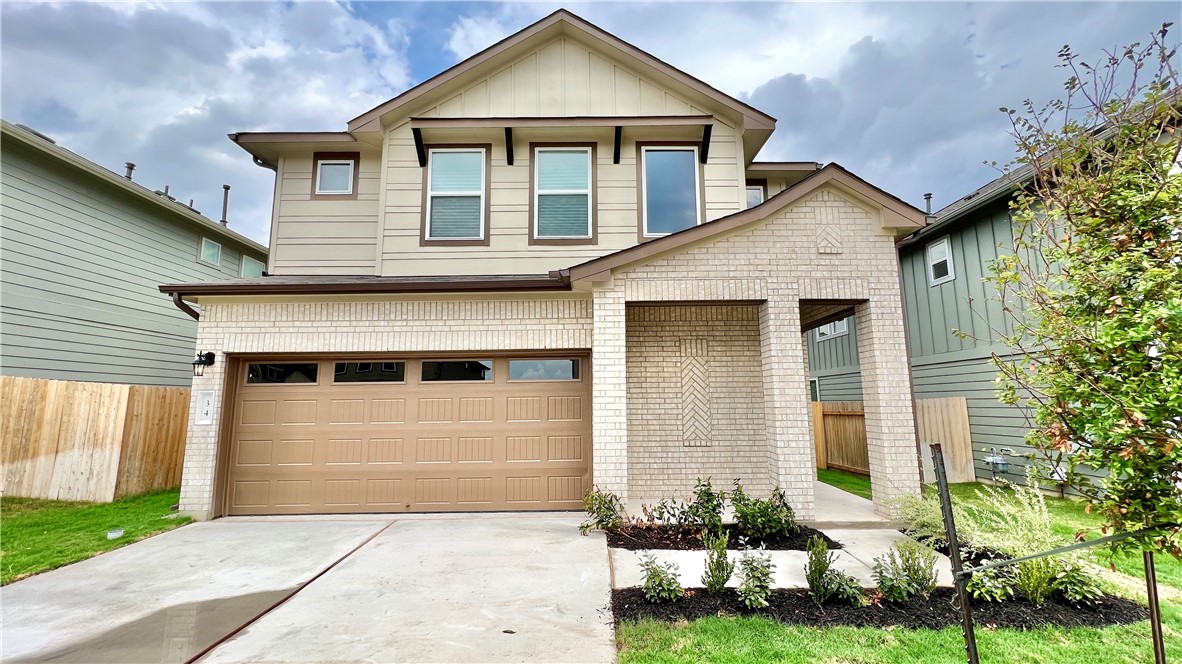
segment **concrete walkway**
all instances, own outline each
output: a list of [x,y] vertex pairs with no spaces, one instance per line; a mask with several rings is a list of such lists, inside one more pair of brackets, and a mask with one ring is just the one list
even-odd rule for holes
[[200,661],[217,662],[534,662],[612,662],[616,656],[610,614],[610,576],[603,534],[581,537],[576,529],[581,516],[545,514],[322,518],[231,518],[188,526],[73,565],[0,588],[3,615],[1,659],[5,662],[186,662],[208,650]]
[[815,518],[808,524],[820,530],[827,531],[833,528],[882,528],[890,526],[889,520],[874,513],[872,502],[854,494],[842,490],[817,480],[814,484],[815,508]]

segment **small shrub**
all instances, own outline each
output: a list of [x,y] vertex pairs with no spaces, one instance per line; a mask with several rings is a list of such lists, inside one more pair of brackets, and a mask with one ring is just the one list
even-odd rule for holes
[[807,553],[808,557],[805,568],[805,573],[810,596],[818,606],[822,606],[831,599],[839,599],[858,606],[865,602],[857,579],[832,567],[837,554],[831,553],[825,540],[819,536],[814,536],[809,540]]
[[780,488],[775,488],[770,499],[766,500],[752,498],[746,495],[739,481],[735,479],[730,501],[734,509],[736,525],[739,531],[745,536],[761,540],[771,536],[791,536],[798,531],[794,512]]
[[[943,520],[943,514],[938,495],[933,493],[922,496],[918,495],[905,495],[893,500],[891,504],[908,531],[912,536],[922,541],[942,544],[947,542],[947,535]],[[975,522],[964,508],[953,504],[953,513],[960,542],[973,542],[976,538]]]
[[739,582],[738,593],[743,604],[750,609],[759,609],[768,607],[771,590],[772,572],[774,568],[769,556],[747,552],[741,558],[739,564]]
[[1078,606],[1094,606],[1103,598],[1103,594],[1098,585],[1096,577],[1085,570],[1079,562],[1072,560],[1061,566],[1061,570],[1056,576],[1053,582],[1054,589],[1070,602]]
[[[966,583],[966,589],[972,598],[985,602],[999,602],[1014,598],[1014,589],[1013,580],[1004,568],[987,570],[973,574]],[[986,564],[994,561],[986,560]]]
[[585,535],[591,530],[602,530],[607,531],[617,529],[625,522],[623,505],[621,499],[613,493],[599,490],[598,487],[594,487],[583,496],[584,509],[589,518],[579,526],[580,533]]
[[707,555],[705,571],[702,578],[702,582],[709,594],[717,594],[723,591],[735,568],[735,564],[728,559],[727,548],[729,541],[729,535],[725,532],[719,535],[713,535],[707,531],[702,535]]
[[693,500],[687,503],[679,500],[664,500],[655,505],[649,514],[651,520],[678,530],[706,531],[718,534],[722,529],[722,512],[726,493],[714,491],[710,478],[704,480],[700,478],[696,482]]
[[916,595],[927,597],[936,587],[936,554],[928,547],[910,540],[898,540],[893,546],[891,550],[875,559],[873,573],[879,591],[887,601],[902,602]]
[[675,563],[658,563],[651,554],[640,555],[640,564],[645,577],[642,587],[643,593],[648,601],[653,604],[676,601],[684,595],[684,590],[678,579],[679,569]]

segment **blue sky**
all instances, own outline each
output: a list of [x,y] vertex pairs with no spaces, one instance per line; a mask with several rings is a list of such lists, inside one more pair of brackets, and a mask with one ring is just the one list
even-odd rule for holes
[[562,6],[660,58],[778,118],[778,129],[760,159],[837,162],[917,206],[929,190],[939,208],[996,176],[983,162],[1009,160],[1013,150],[999,106],[1052,99],[1060,93],[1065,72],[1055,68],[1055,53],[1066,42],[1088,57],[1145,38],[1165,21],[1179,20],[1178,2],[792,3],[295,3],[6,3],[0,6],[0,55],[3,59],[0,115],[47,133],[64,146],[119,173],[125,160],[138,163],[137,180],[155,189],[164,186],[216,217],[223,183],[232,184],[230,224],[256,240],[267,241],[273,178],[226,138],[228,132],[258,130],[343,130],[346,121]]

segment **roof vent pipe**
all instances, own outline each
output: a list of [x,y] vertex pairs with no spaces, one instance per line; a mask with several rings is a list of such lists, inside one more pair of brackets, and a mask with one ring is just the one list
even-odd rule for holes
[[133,179],[132,177],[134,169],[136,168],[136,164],[132,162],[125,162],[126,171],[124,177],[129,180]]
[[931,215],[932,211],[932,205],[931,203],[933,194],[929,192],[924,194],[925,205],[926,213]]
[[231,187],[227,184],[223,184],[223,198],[222,213],[220,221],[221,225],[228,226],[227,216],[228,206],[228,198]]

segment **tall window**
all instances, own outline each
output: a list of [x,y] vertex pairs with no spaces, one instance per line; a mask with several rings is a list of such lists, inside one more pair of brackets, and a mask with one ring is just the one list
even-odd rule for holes
[[951,281],[955,278],[952,256],[948,237],[944,237],[928,245],[926,250],[928,266],[930,286],[934,286]]
[[643,193],[643,236],[661,236],[689,228],[700,223],[701,215],[698,159],[696,147],[642,147]]
[[486,161],[484,148],[448,148],[431,150],[429,156],[427,216],[426,238],[452,240],[484,240]]
[[591,238],[591,212],[592,208],[591,185],[591,148],[539,148],[535,150],[534,232],[536,238]]

